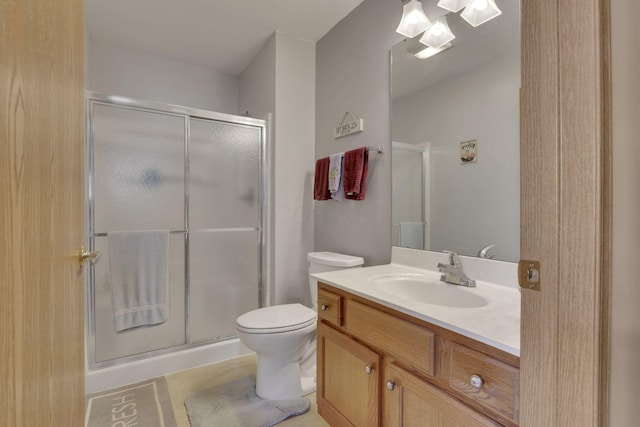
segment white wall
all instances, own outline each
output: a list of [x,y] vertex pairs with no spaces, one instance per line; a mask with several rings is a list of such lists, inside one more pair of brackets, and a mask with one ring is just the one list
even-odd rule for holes
[[[315,201],[315,250],[328,250],[364,257],[366,265],[388,263],[391,255],[391,187],[390,80],[389,51],[392,46],[403,38],[394,31],[400,19],[402,10],[400,2],[387,0],[365,0],[316,44],[316,105],[315,158],[321,158],[331,154],[364,146],[382,146],[386,152],[381,155],[371,152],[366,199],[363,201]],[[338,139],[333,139],[333,128],[339,124],[348,109],[364,119],[365,131]]]
[[277,33],[276,87],[275,142],[275,160],[274,164],[276,196],[274,209],[276,234],[275,243],[275,263],[276,303],[300,301],[310,303],[306,262],[306,254],[314,250],[313,194],[312,190],[314,158],[315,106],[315,44]]
[[273,115],[270,154],[272,158],[271,197],[272,252],[271,293],[269,299],[270,303],[300,302],[311,303],[307,284],[306,253],[313,251],[314,245],[312,203],[312,178],[314,159],[315,99],[315,46],[311,43],[276,32],[241,76],[239,112],[249,111],[250,116],[262,118],[270,111]]
[[257,118],[263,118],[269,113],[275,113],[276,103],[276,35],[274,34],[267,42],[244,71],[239,79],[238,114],[243,115],[247,114],[252,117]]
[[[412,144],[431,142],[430,187],[431,250],[452,250],[458,253],[473,256],[484,246],[496,244],[492,251],[498,259],[513,261],[519,260],[520,234],[519,193],[520,189],[519,122],[520,54],[517,50],[492,59],[466,73],[444,80],[439,84],[394,101],[392,109],[392,140]],[[458,143],[476,139],[478,144],[477,163],[461,164]]]
[[[272,119],[276,109],[276,38],[275,33],[267,42],[240,76],[239,89],[238,114],[262,119],[270,117],[269,126],[269,135],[267,139],[267,163],[272,166],[274,157],[275,133],[276,122]],[[266,215],[267,230],[265,230],[264,236],[266,241],[265,268],[263,272],[263,303],[268,304],[273,304],[275,299],[275,228],[273,210],[275,203],[275,168],[270,167],[268,172],[267,195],[269,199]]]
[[640,286],[638,282],[638,261],[640,257],[640,139],[640,83],[638,79],[640,72],[640,56],[637,51],[640,38],[640,27],[636,24],[640,18],[640,2],[612,1],[612,60],[613,120],[613,269],[611,344],[611,387],[610,402],[611,408],[610,425],[615,427],[636,426],[640,424],[640,393],[637,388],[640,381],[640,317],[637,312],[640,305]]
[[237,114],[239,77],[223,74],[204,67],[176,61],[169,58],[141,51],[94,41],[87,37],[86,42],[87,46],[85,87],[89,90],[139,99],[184,106],[231,114]]

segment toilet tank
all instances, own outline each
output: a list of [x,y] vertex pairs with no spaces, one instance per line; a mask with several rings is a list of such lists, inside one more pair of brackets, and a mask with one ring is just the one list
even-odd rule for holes
[[345,269],[362,267],[364,262],[363,258],[354,256],[330,252],[313,252],[307,254],[310,291],[313,309],[317,309],[317,280],[311,277],[311,274]]

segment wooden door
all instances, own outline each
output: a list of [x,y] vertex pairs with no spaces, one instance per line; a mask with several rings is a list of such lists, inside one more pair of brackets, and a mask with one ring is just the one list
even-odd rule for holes
[[386,427],[476,427],[499,426],[499,424],[463,404],[432,385],[391,363],[385,362],[384,367],[382,399],[382,424]]
[[0,2],[0,332],[0,426],[82,426],[84,413],[83,280],[77,257],[83,238],[83,5],[81,0],[8,0]]
[[333,427],[344,426],[367,427],[374,427],[379,425],[379,396],[380,356],[368,348],[323,323],[318,323],[318,412]]
[[522,290],[522,305],[520,422],[522,426],[589,426],[606,425],[607,414],[608,302],[610,228],[609,65],[609,0],[522,0],[522,9],[521,252],[521,259],[540,261],[540,291]]

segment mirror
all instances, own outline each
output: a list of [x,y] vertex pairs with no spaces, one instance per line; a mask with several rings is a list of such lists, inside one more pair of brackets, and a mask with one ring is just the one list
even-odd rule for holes
[[496,245],[485,251],[486,257],[509,261],[519,260],[520,230],[520,152],[519,145],[520,31],[519,27],[520,13],[519,2],[502,0],[497,2],[503,14],[477,27],[472,27],[457,13],[446,14],[450,28],[456,36],[451,47],[427,59],[419,59],[413,53],[426,47],[418,42],[419,36],[399,42],[391,51],[392,82],[391,87],[392,169],[392,245],[437,251],[448,250],[468,256],[481,256],[480,251],[490,245]]

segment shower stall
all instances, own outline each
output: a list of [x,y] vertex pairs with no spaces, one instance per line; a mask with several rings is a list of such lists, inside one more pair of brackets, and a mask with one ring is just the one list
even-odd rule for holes
[[[88,92],[87,96],[86,151],[86,243],[90,251],[101,253],[100,259],[87,271],[87,367],[89,372],[130,363],[235,339],[235,320],[238,315],[261,306],[264,299],[263,288],[266,182],[266,121]],[[114,327],[114,293],[110,270],[116,262],[109,259],[109,234],[159,231],[168,233],[166,303],[169,313],[163,323],[133,328],[119,332]]]
[[392,245],[422,250],[430,248],[430,176],[430,144],[426,143],[418,145],[402,143],[393,141],[392,146]]

